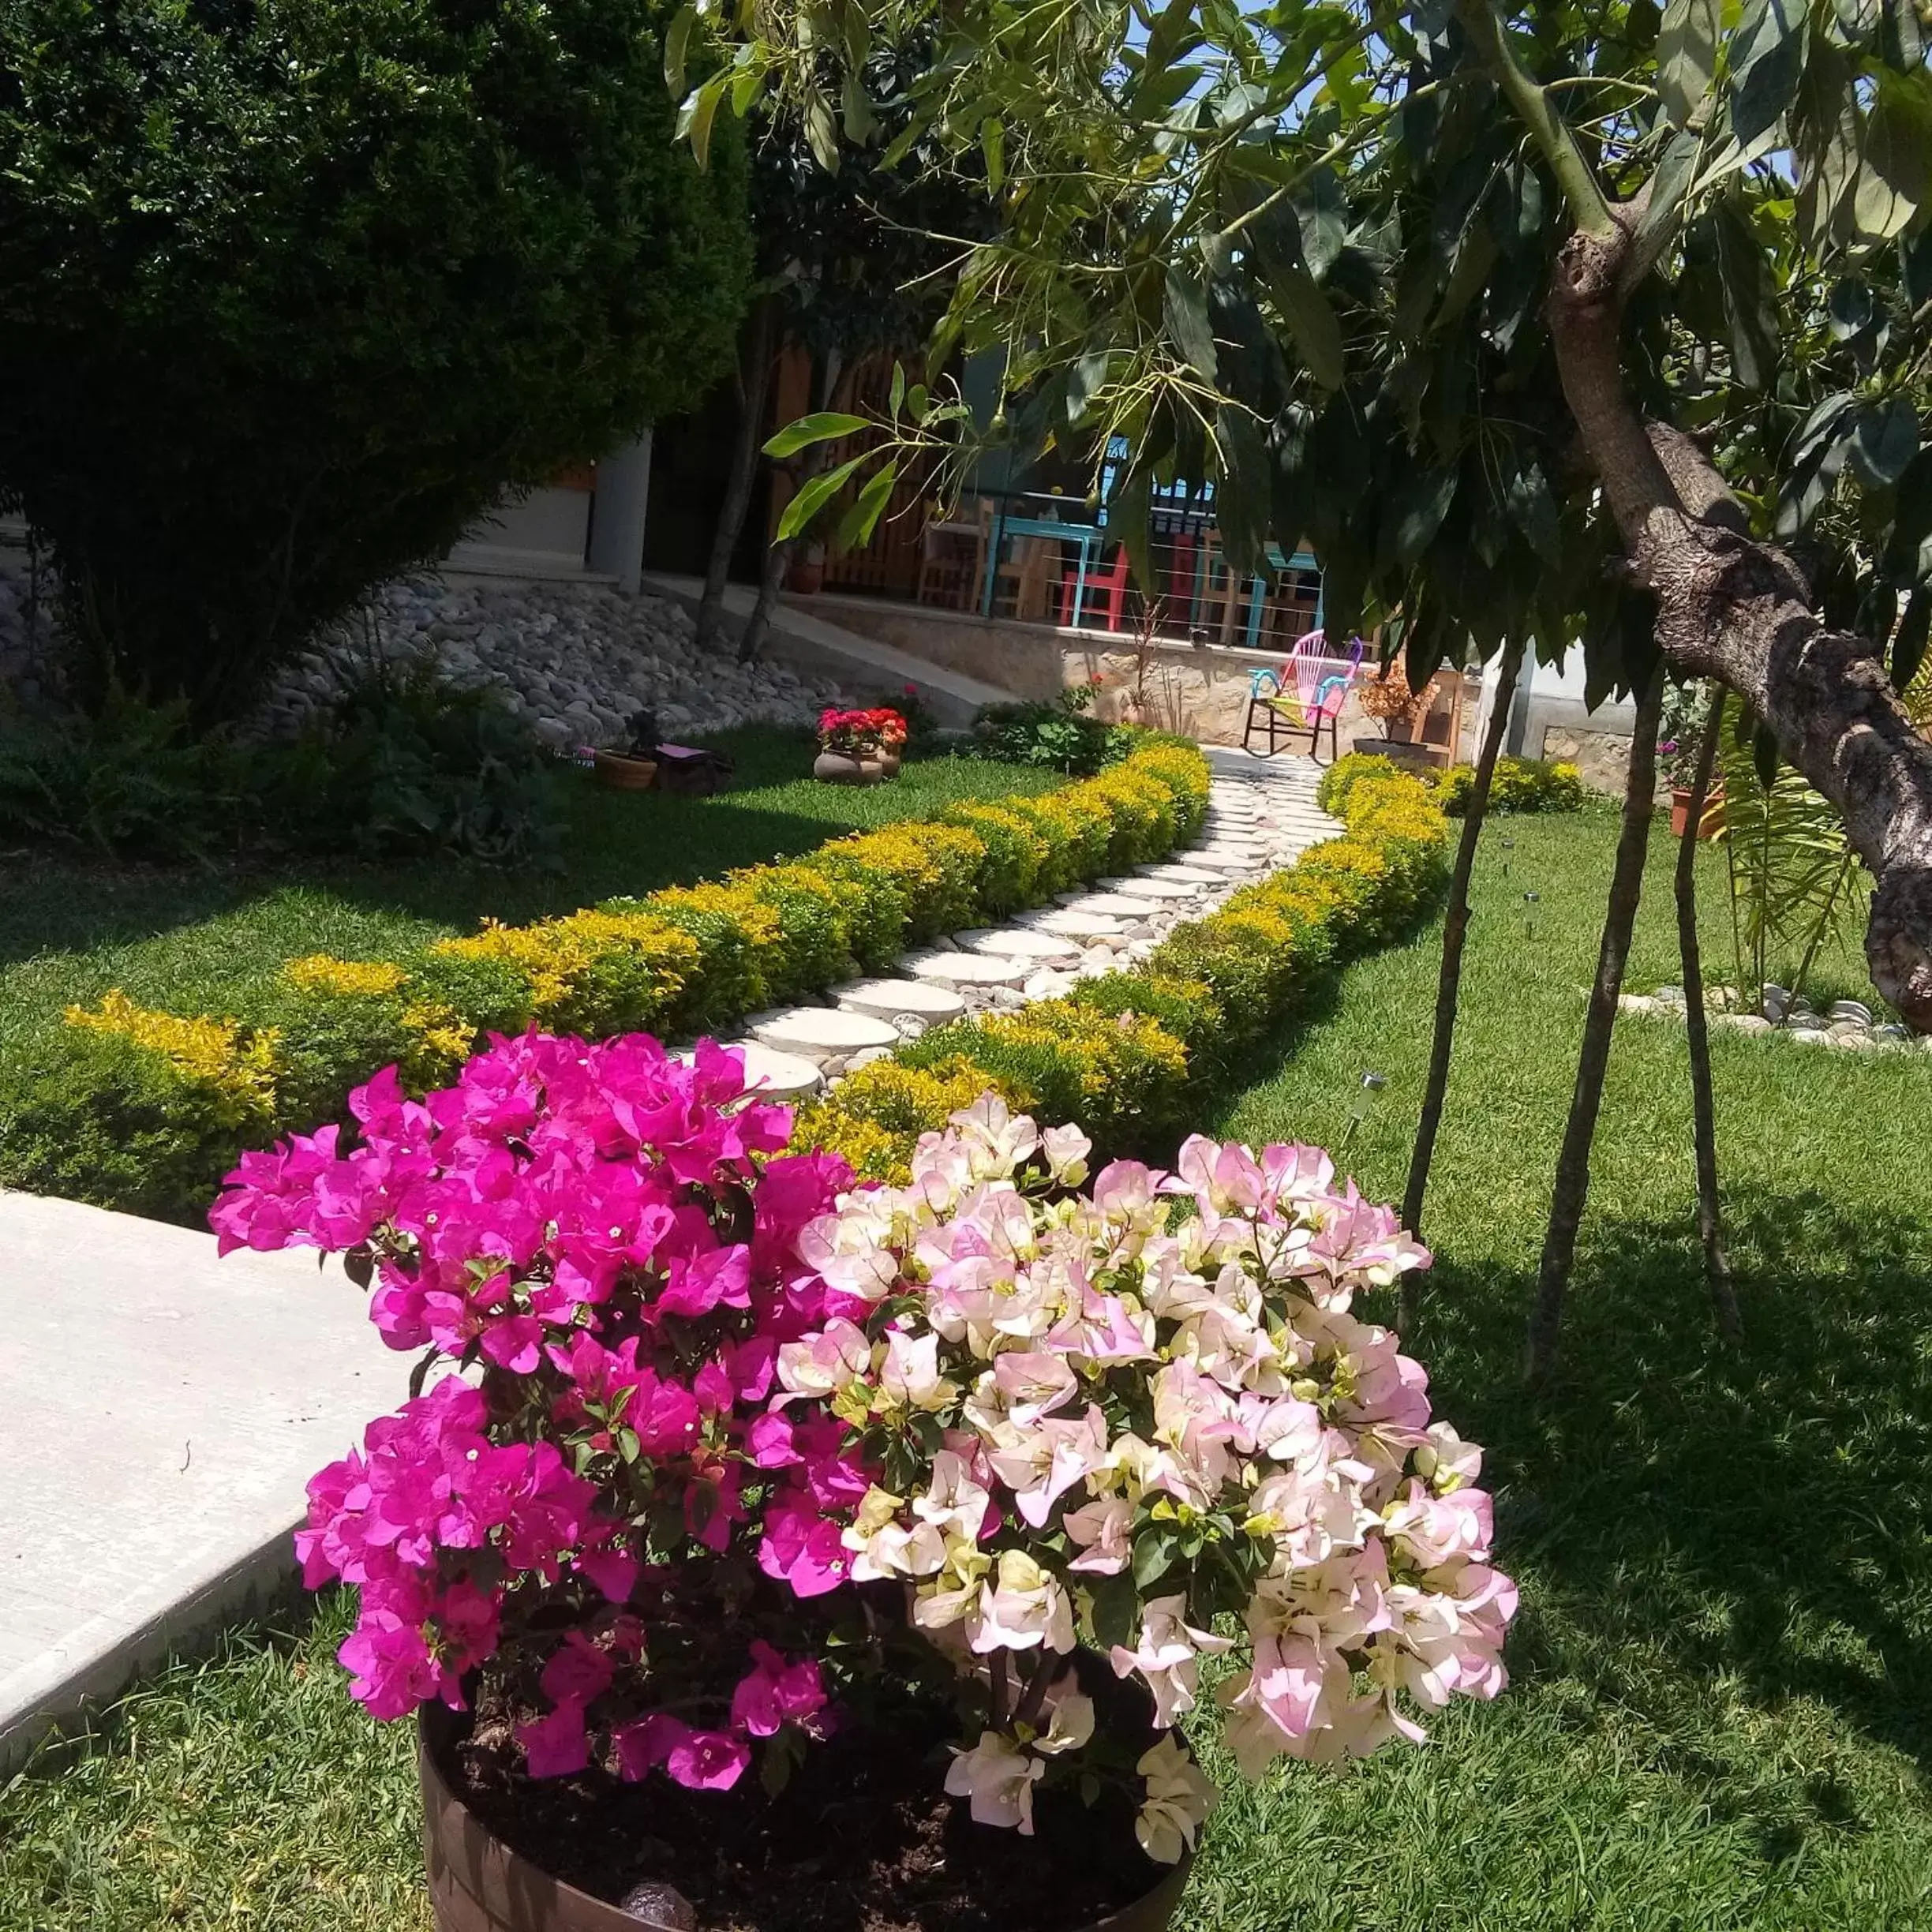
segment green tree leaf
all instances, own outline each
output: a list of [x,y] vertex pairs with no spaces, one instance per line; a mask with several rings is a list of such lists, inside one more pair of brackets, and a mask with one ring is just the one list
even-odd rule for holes
[[870,540],[882,515],[888,507],[897,474],[897,459],[889,460],[871,477],[841,519],[837,537],[841,549],[860,547]]
[[1732,43],[1734,80],[1731,92],[1732,130],[1735,140],[1747,151],[1784,115],[1795,96],[1804,60],[1807,22],[1803,0],[1750,0]]
[[1685,129],[1700,120],[1716,73],[1722,28],[1722,0],[1666,0],[1657,43],[1658,94],[1666,117],[1675,127]]
[[1204,382],[1211,384],[1216,379],[1218,360],[1204,290],[1199,279],[1178,264],[1170,264],[1166,271],[1163,298],[1163,318],[1170,341]]
[[786,541],[800,534],[829,501],[871,457],[863,453],[808,481],[786,505],[777,530],[776,541]]
[[774,459],[783,459],[818,442],[835,440],[863,431],[871,425],[864,417],[838,412],[819,412],[803,416],[777,432],[762,445],[763,453]]
[[1873,488],[1888,488],[1899,481],[1919,449],[1919,429],[1916,409],[1906,396],[1894,396],[1860,408],[1849,452],[1851,466],[1861,481]]

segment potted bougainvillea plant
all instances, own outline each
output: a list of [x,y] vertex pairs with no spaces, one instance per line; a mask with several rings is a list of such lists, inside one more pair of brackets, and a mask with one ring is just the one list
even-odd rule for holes
[[829,708],[821,713],[817,728],[821,750],[814,767],[814,776],[832,782],[868,784],[897,775],[908,733],[907,721],[899,711],[889,707],[852,709]]
[[983,1099],[919,1144],[908,1186],[857,1185],[837,1157],[788,1150],[790,1117],[747,1090],[742,1056],[707,1043],[677,1058],[642,1035],[593,1044],[535,1035],[495,1043],[447,1089],[414,1101],[388,1071],[353,1096],[354,1122],[246,1155],[212,1217],[224,1245],[339,1251],[391,1346],[423,1354],[410,1400],[313,1481],[298,1552],[309,1584],[354,1586],[360,1615],[340,1653],[354,1694],[380,1718],[420,1716],[430,1887],[443,1929],[661,1926],[779,1932],[859,1923],[886,1932],[1159,1932],[1216,1799],[1180,1727],[1211,1704],[1241,1770],[1259,1777],[1276,1758],[1344,1759],[1422,1735],[1421,1719],[1455,1696],[1494,1697],[1515,1591],[1493,1567],[1479,1451],[1431,1415],[1423,1369],[1350,1305],[1428,1256],[1313,1148],[1186,1143],[1171,1174],[1118,1160],[1088,1179],[1088,1142]]

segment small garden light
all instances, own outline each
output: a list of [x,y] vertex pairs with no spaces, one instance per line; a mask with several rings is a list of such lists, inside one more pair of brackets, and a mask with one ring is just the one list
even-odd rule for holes
[[1357,1089],[1349,1110],[1341,1144],[1344,1148],[1351,1141],[1356,1132],[1367,1116],[1376,1098],[1387,1087],[1386,1077],[1379,1073],[1365,1070],[1361,1076]]
[[1540,902],[1540,894],[1534,890],[1526,890],[1522,895],[1526,911],[1525,929],[1526,939],[1533,939],[1537,905]]
[[1502,873],[1504,878],[1507,878],[1510,874],[1511,856],[1514,848],[1514,838],[1504,837],[1501,842],[1503,854]]

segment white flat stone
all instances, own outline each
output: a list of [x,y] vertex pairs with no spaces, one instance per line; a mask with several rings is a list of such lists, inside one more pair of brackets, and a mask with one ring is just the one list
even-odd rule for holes
[[1223,882],[1221,873],[1196,865],[1169,863],[1149,867],[1146,874],[1148,879],[1166,880],[1203,888],[1212,887]]
[[1034,923],[1041,930],[1081,940],[1118,935],[1124,932],[1126,923],[1121,919],[1101,914],[1061,910],[1036,915]]
[[1062,903],[1069,911],[1097,914],[1130,920],[1150,918],[1162,909],[1155,900],[1110,892],[1096,892],[1063,899]]
[[902,1016],[915,1018],[927,1026],[943,1024],[964,1017],[967,1009],[964,999],[938,983],[925,979],[880,978],[858,980],[838,989],[836,996],[840,1007],[852,1011],[877,1015],[889,1020]]
[[754,1039],[720,1043],[730,1049],[743,1053],[746,1084],[766,1099],[789,1099],[809,1097],[822,1089],[825,1079],[818,1063],[801,1054],[779,1050]]
[[227,1620],[292,1572],[292,1530],[305,1518],[307,1479],[360,1440],[366,1423],[406,1399],[411,1357],[388,1350],[368,1317],[368,1295],[309,1250],[217,1257],[212,1235],[60,1200],[0,1192],[8,1342],[0,1354],[0,1425],[13,1451],[0,1496],[0,1772],[17,1762],[49,1724],[117,1690],[168,1650]]
[[964,950],[1035,963],[1077,959],[1080,946],[1065,937],[1032,927],[1007,927],[959,935]]
[[1151,900],[1172,904],[1193,900],[1200,897],[1200,887],[1197,882],[1148,877],[1101,882],[1103,889],[1110,892],[1118,891],[1140,899]]
[[1036,964],[975,952],[960,950],[908,957],[903,963],[908,974],[945,984],[985,989],[998,987],[1019,987]]
[[781,1052],[800,1055],[822,1066],[827,1060],[846,1058],[869,1048],[888,1049],[899,1043],[898,1031],[883,1017],[844,1009],[807,1006],[791,1009],[751,1028],[752,1036],[762,1044]]

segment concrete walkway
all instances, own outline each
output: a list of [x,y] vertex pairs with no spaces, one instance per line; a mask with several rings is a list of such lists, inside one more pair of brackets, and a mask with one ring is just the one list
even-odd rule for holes
[[58,1200],[0,1192],[0,1297],[7,1319],[0,1346],[0,1434],[6,1477],[0,1486],[0,1776],[52,1721],[114,1692],[175,1643],[224,1619],[291,1571],[291,1531],[305,1516],[307,1478],[360,1439],[365,1423],[405,1397],[410,1359],[387,1350],[367,1318],[365,1294],[312,1253],[236,1254],[218,1264],[213,1237]]

